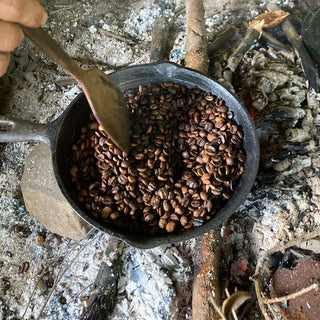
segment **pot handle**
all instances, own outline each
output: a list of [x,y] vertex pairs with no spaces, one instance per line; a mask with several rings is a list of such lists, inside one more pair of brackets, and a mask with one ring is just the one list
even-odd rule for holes
[[0,142],[12,142],[31,141],[29,140],[36,141],[40,141],[44,142],[50,146],[50,139],[47,132],[46,125],[38,123],[34,123],[30,121],[11,117],[6,117],[0,116]]

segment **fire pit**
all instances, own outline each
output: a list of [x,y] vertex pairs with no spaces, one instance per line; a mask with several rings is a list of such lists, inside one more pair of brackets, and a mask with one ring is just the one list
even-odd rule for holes
[[[272,48],[269,41],[262,36],[248,52],[242,55],[239,67],[233,74],[233,87],[242,104],[250,108],[261,143],[261,163],[254,190],[232,218],[225,222],[221,231],[224,255],[218,263],[231,295],[235,287],[252,292],[253,284],[250,278],[254,273],[257,262],[266,250],[319,227],[319,122],[319,96],[306,86],[304,73],[297,55],[283,38],[278,39],[285,43],[285,48]],[[33,148],[33,144],[10,144],[3,145],[1,174],[3,189],[1,194],[2,216],[2,240],[3,253],[0,263],[2,273],[1,288],[4,292],[4,308],[3,314],[30,318],[39,316],[45,297],[51,296],[42,315],[58,319],[77,318],[91,289],[84,289],[94,281],[95,273],[91,269],[101,262],[96,258],[104,248],[98,245],[106,242],[107,234],[81,253],[74,269],[54,285],[54,291],[44,291],[40,273],[43,266],[46,273],[44,282],[49,286],[58,274],[60,265],[64,268],[71,260],[60,263],[68,248],[75,251],[82,250],[64,237],[59,245],[54,242],[52,233],[30,219],[19,196],[19,182],[21,177],[24,157]],[[145,318],[152,314],[156,320],[168,314],[191,319],[191,303],[193,268],[198,262],[194,260],[194,241],[183,241],[176,244],[145,250],[124,246],[115,307],[111,317],[115,319],[134,318]],[[52,68],[50,64],[40,64],[36,58],[33,64],[27,63],[32,55],[32,47],[25,46],[14,54],[16,69],[9,74],[13,81],[14,99],[8,114],[38,122],[46,123],[57,117],[79,91],[66,75]],[[149,56],[143,49],[150,39],[143,36],[143,44],[136,42],[134,47],[142,51],[132,53],[130,43],[118,40],[105,41],[104,29],[95,21],[89,21],[84,25],[76,18],[77,27],[64,30],[60,38],[70,40],[68,48],[73,56],[78,57],[84,43],[91,45],[94,62],[85,60],[82,54],[78,61],[86,67],[97,66],[103,69],[116,69],[133,61],[146,63]],[[266,3],[260,2],[247,10],[240,6],[242,14],[235,14],[228,3],[222,13],[206,12],[206,26],[214,30],[213,37],[233,23],[240,23],[266,11]],[[249,319],[263,318],[257,303],[253,299],[237,311]],[[222,79],[226,58],[232,52],[226,52],[222,58],[210,56],[215,72],[209,71],[217,79]],[[290,2],[290,20],[295,20],[297,12],[302,17],[308,10],[300,8],[312,2]],[[169,59],[182,63],[182,38],[177,41]],[[239,24],[234,26],[235,37],[219,45],[218,49],[227,50],[239,40]],[[53,18],[48,26],[52,34],[63,29],[54,25]],[[182,26],[184,16],[180,15],[173,23]],[[33,241],[39,232],[43,240],[42,245]],[[149,10],[153,9],[163,1],[150,3]],[[111,67],[100,62],[106,60],[105,52]],[[114,59],[111,51],[113,47],[118,51]],[[74,3],[77,9],[86,3]],[[247,30],[241,30],[240,37],[244,36]],[[87,253],[94,255],[92,260],[88,258]],[[66,10],[58,16],[63,18]],[[74,10],[73,15],[82,11]],[[15,292],[25,292],[21,296]],[[136,31],[133,36],[142,34]],[[67,23],[62,19],[61,24]]]

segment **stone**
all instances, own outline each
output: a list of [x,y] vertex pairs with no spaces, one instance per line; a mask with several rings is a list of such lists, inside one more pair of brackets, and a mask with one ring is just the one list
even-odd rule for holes
[[54,175],[51,157],[51,152],[50,147],[43,143],[39,143],[26,158],[24,171],[21,182],[21,187],[25,205],[31,217],[35,219],[51,232],[74,240],[78,240],[84,237],[92,227],[79,216],[78,216],[64,197],[58,185]]

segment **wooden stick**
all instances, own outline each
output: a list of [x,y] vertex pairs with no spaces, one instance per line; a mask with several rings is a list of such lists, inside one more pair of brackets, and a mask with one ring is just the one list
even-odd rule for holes
[[150,62],[158,62],[164,60],[165,55],[166,53],[167,41],[169,29],[169,24],[168,19],[164,17],[161,17],[156,19],[153,32],[151,45],[151,49]]
[[218,231],[213,230],[197,239],[197,247],[194,260],[194,274],[193,291],[192,306],[193,320],[208,320],[206,319],[216,320],[220,319],[219,313],[217,315],[216,309],[211,307],[208,301],[214,300],[217,305],[221,305],[221,295],[219,283],[219,272],[218,267],[219,263],[218,236]]
[[221,309],[214,300],[212,296],[210,296],[210,301],[213,305],[216,311],[221,318],[223,320],[227,320],[227,319],[223,313],[222,313]]
[[206,33],[206,29],[204,17],[204,8],[202,0],[186,0],[186,9],[187,27],[186,50],[186,62],[187,66],[194,69],[207,74],[208,68],[207,43]]
[[[214,229],[197,240],[197,247],[194,262],[194,278],[193,287],[192,308],[193,320],[203,320],[212,319],[210,320],[221,319],[213,306],[210,302],[213,298],[216,305],[221,305],[220,291],[218,283],[218,251],[218,235]],[[204,16],[204,8],[202,0],[186,0],[187,27],[186,50],[186,66],[207,74],[208,68],[206,30]]]

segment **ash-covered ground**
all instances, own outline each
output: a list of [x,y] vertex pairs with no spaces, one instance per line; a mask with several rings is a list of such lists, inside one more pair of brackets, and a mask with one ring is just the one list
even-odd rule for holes
[[[287,150],[282,149],[283,133],[276,124],[256,118],[256,123],[259,137],[266,147],[262,152],[261,168],[254,188],[247,201],[223,227],[222,232],[225,254],[221,263],[224,275],[234,286],[246,285],[242,282],[253,274],[257,261],[267,249],[320,227],[319,176],[319,150],[317,136],[319,123],[319,98],[307,89],[299,62],[293,52],[285,52],[256,47],[243,60],[240,75],[236,80],[235,91],[241,101],[246,104],[244,89],[255,88],[254,73],[273,69],[275,62],[283,66],[281,72],[288,77],[281,87],[275,87],[270,104],[285,100],[304,110],[299,123],[291,124],[293,128],[300,127],[304,118],[308,137],[302,142],[286,143]],[[80,319],[101,262],[108,236],[93,230],[80,242],[54,235],[29,216],[24,205],[20,184],[26,155],[36,146],[38,142],[1,143],[0,196],[0,319],[38,319],[42,310],[42,319]],[[128,65],[145,63],[149,61],[152,31],[155,19],[163,15],[169,18],[171,25],[169,41],[171,45],[169,60],[184,64],[185,14],[183,1],[158,0],[150,1],[54,1],[42,1],[49,15],[46,29],[83,68],[97,67],[106,72]],[[115,306],[111,319],[192,319],[191,307],[193,272],[193,257],[195,241],[191,240],[177,245],[145,250],[125,246]],[[57,118],[80,91],[78,85],[64,72],[36,49],[30,41],[25,40],[12,55],[12,61],[7,75],[1,79],[3,87],[2,115],[12,116],[46,124]],[[213,37],[232,23],[240,25],[266,10],[267,1],[205,1],[207,30]],[[287,7],[301,17],[308,6],[297,1],[277,1],[283,8]],[[255,302],[245,318],[250,319],[262,319],[258,306]],[[274,80],[270,72],[264,75],[270,82]],[[280,91],[293,87],[298,89],[288,92]],[[246,267],[238,269],[244,262]],[[299,149],[297,145],[305,146]]]

